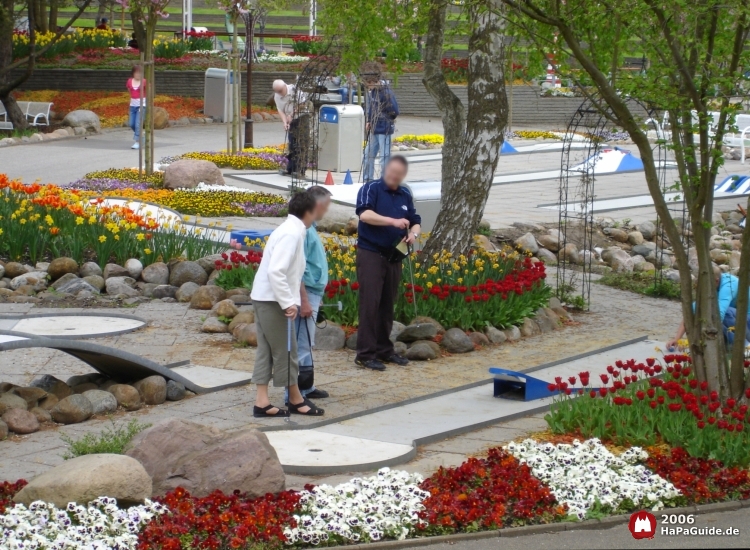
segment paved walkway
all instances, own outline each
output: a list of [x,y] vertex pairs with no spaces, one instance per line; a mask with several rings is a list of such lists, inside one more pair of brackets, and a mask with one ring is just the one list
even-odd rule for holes
[[[0,169],[12,177],[19,177],[28,182],[35,181],[66,184],[78,179],[88,172],[113,167],[137,166],[138,152],[128,149],[131,143],[129,131],[122,129],[84,138],[76,138],[0,148]],[[541,181],[508,183],[493,186],[485,211],[485,217],[494,228],[506,227],[515,222],[557,222],[559,214],[555,210],[539,208],[539,205],[554,203],[558,198],[558,182],[555,178]],[[223,124],[167,128],[156,133],[156,159],[192,151],[218,150],[226,147],[226,130]],[[560,170],[560,151],[543,153],[527,153],[501,157],[497,173],[508,174]],[[643,172],[597,177],[596,198],[601,199],[648,194]],[[440,119],[400,117],[397,124],[397,134],[443,133]],[[285,139],[281,124],[269,122],[255,125],[255,146],[279,144]],[[409,180],[440,180],[441,162],[437,160],[417,163],[410,168]],[[603,214],[618,219],[629,218],[636,222],[655,219],[655,213],[651,206],[610,211]],[[273,228],[279,221],[268,218],[244,218],[234,222],[237,227],[252,228]],[[750,164],[742,165],[737,161],[728,161],[721,169],[720,180],[727,174],[750,174]],[[735,209],[736,197],[716,201],[716,210]],[[342,206],[333,209],[338,218],[345,219],[353,213],[353,208]],[[252,189],[270,191],[263,187],[228,179],[228,183]],[[585,160],[585,150],[578,150],[571,155],[575,163]],[[637,155],[636,147],[630,146],[631,151]],[[228,175],[237,171],[224,170]]]
[[[334,418],[487,379],[490,365],[519,370],[593,350],[646,334],[663,341],[672,334],[679,315],[679,305],[675,302],[644,297],[594,284],[592,291],[592,313],[575,315],[575,324],[553,333],[464,355],[446,356],[431,362],[414,362],[407,368],[392,367],[382,374],[354,367],[352,351],[316,352],[316,378],[319,386],[329,391],[332,397],[319,403],[327,409],[326,418]],[[183,304],[143,303],[129,312],[150,321],[148,328],[127,334],[94,340],[99,343],[142,355],[150,359],[164,363],[188,360],[195,364],[244,371],[252,371],[255,349],[235,347],[230,336],[201,334],[200,329],[205,312],[187,309]],[[145,408],[135,413],[118,413],[116,422],[133,418],[152,423],[167,417],[177,416],[225,429],[279,425],[280,420],[253,419],[254,386],[249,386],[196,397],[180,402]],[[98,419],[81,424],[52,429],[0,442],[0,479],[31,477],[61,462],[64,450],[60,432],[75,436],[90,432],[97,432],[110,424],[107,419]],[[61,378],[89,372],[88,367],[71,357],[49,350],[17,350],[0,354],[0,380],[24,384],[43,374],[52,374]],[[465,445],[470,435],[458,438],[456,443],[443,442],[423,447],[410,467],[429,474],[439,465],[459,464],[466,455],[491,445]],[[22,304],[1,304],[0,313],[53,311]],[[272,400],[281,403],[281,389],[272,389]],[[452,445],[453,452],[444,451],[441,444]],[[537,430],[543,427],[543,422],[531,422]],[[305,482],[299,478],[290,478],[290,483]],[[310,422],[314,419],[299,418],[298,423]]]

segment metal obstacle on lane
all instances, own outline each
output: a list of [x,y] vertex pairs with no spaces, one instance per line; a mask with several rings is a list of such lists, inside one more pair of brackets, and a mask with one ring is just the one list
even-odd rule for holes
[[14,331],[0,330],[0,352],[22,349],[51,349],[63,352],[85,363],[100,373],[119,382],[126,383],[136,381],[154,375],[159,375],[169,380],[181,383],[188,389],[198,394],[209,393],[236,386],[249,384],[252,373],[227,370],[190,364],[190,360],[164,365],[125,351],[84,341],[39,336]]

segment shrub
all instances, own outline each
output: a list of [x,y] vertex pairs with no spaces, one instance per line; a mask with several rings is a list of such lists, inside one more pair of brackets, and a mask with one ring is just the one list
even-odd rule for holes
[[137,419],[133,419],[126,425],[117,425],[112,421],[112,428],[106,428],[97,435],[89,433],[78,439],[73,439],[69,436],[65,434],[61,434],[61,439],[68,445],[69,449],[63,457],[65,460],[85,455],[102,453],[111,454],[123,454],[127,445],[137,434],[150,426],[150,424],[143,424],[138,422]]
[[189,51],[204,51],[213,50],[214,46],[213,39],[216,33],[208,32],[204,32],[188,31],[185,35]]

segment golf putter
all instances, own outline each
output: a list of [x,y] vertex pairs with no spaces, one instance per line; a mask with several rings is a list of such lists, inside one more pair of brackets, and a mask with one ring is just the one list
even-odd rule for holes
[[[288,334],[287,342],[288,360],[288,377],[287,392],[290,385],[291,377],[291,357],[293,326],[293,320],[287,316]],[[295,424],[297,423],[291,420],[291,416],[288,416],[283,419],[288,424]]]

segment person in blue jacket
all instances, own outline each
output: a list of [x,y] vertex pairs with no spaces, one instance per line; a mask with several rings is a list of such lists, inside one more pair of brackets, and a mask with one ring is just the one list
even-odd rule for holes
[[[719,273],[716,280],[719,312],[719,317],[722,321],[723,329],[725,340],[728,344],[733,344],[735,336],[734,331],[736,320],[736,308],[737,298],[739,294],[739,278],[728,273]],[[686,334],[684,320],[680,325],[674,338],[667,343],[667,348],[670,349],[674,348],[679,340]],[[749,316],[745,337],[745,347],[750,340],[750,318]],[[748,288],[744,290],[748,293]]]
[[391,146],[391,137],[395,130],[395,121],[399,114],[399,108],[395,95],[386,82],[375,78],[364,80],[368,88],[368,100],[366,126],[367,142],[364,161],[364,183],[374,180],[375,164],[376,159],[380,154],[381,162],[381,173],[390,156]]

